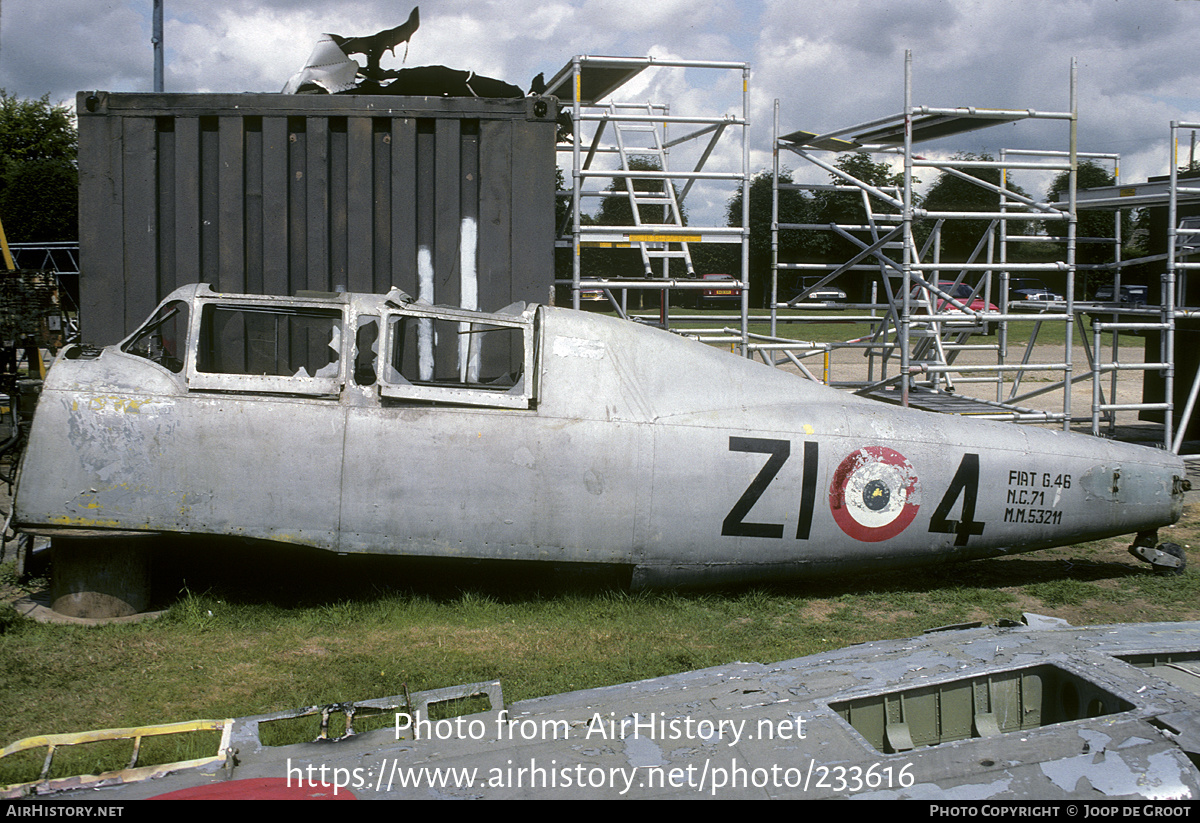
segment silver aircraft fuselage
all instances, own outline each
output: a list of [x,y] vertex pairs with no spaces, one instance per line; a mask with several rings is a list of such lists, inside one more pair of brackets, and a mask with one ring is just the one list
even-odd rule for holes
[[402,294],[279,297],[220,294],[201,284],[174,291],[140,331],[95,355],[69,347],[51,368],[39,402],[15,498],[14,527],[54,535],[115,535],[136,532],[238,536],[311,546],[338,552],[620,564],[632,567],[635,585],[664,585],[770,579],[986,557],[1129,533],[1148,533],[1179,518],[1186,484],[1182,460],[1163,451],[1061,432],[902,409],[853,396],[656,329],[576,311],[520,305],[492,314],[415,303]]

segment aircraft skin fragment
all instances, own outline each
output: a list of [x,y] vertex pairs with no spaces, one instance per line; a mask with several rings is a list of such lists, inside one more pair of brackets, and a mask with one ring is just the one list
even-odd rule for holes
[[622,564],[633,567],[636,585],[671,585],[803,576],[985,557],[1158,528],[1180,517],[1185,483],[1182,460],[1162,451],[1054,431],[912,411],[864,400],[657,330],[562,308],[519,306],[498,314],[434,307],[403,295],[314,295],[292,298],[221,294],[193,285],[170,295],[154,317],[179,317],[169,357],[157,353],[160,319],[94,357],[65,349],[44,384],[16,497],[14,525],[24,530],[107,529],[252,537],[347,552]]
[[[429,723],[428,706],[446,698],[430,692],[337,703],[228,720],[221,749],[238,751],[219,768],[174,764],[172,774],[112,788],[106,794],[124,801],[203,787],[213,796],[247,796],[264,777],[306,786],[314,771],[339,775],[338,796],[365,799],[429,798],[437,775],[436,796],[448,798],[889,799],[1031,801],[1194,800],[1200,793],[1195,720],[1200,701],[1195,665],[1200,653],[1200,623],[1172,623],[1089,626],[1050,625],[1034,616],[1029,625],[942,630],[910,638],[871,642],[768,664],[738,662],[651,679],[506,703],[499,682],[468,684],[442,691],[461,695],[487,691],[489,710]],[[349,721],[378,711],[397,712],[395,726],[329,740],[266,747],[259,737],[261,726],[286,717],[340,713]],[[913,747],[896,752],[885,744],[884,726],[906,726]],[[971,719],[984,709],[995,725],[985,732]],[[1159,804],[1156,816],[1183,816],[1178,806]],[[70,789],[70,784],[36,785],[37,792]],[[884,706],[900,706],[904,713],[885,716]],[[77,789],[57,795],[68,800],[84,795]],[[1194,673],[1180,682],[1180,668]]]

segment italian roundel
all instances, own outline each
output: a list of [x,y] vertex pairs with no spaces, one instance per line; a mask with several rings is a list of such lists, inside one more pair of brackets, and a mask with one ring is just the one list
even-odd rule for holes
[[920,483],[913,467],[903,455],[887,447],[872,446],[859,449],[844,459],[835,471],[830,488],[830,505],[835,521],[847,535],[864,542],[878,542],[898,535],[914,520],[920,504]]

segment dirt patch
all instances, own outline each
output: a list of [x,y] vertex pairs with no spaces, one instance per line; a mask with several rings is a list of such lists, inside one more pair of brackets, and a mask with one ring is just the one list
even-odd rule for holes
[[804,605],[797,614],[797,617],[802,620],[816,622],[823,622],[828,620],[841,606],[831,601],[825,600],[812,600]]

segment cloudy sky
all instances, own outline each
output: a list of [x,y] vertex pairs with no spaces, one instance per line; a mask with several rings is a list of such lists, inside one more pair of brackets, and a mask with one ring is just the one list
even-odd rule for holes
[[[1170,121],[1200,122],[1200,64],[1194,58],[1200,27],[1200,0],[501,0],[427,0],[404,66],[440,64],[487,74],[526,88],[537,72],[550,77],[577,53],[750,62],[751,166],[756,170],[770,166],[771,104],[778,97],[783,128],[826,131],[902,111],[904,50],[913,52],[914,103],[936,106],[971,106],[1063,111],[1069,109],[1070,60],[1078,59],[1079,150],[1120,154],[1124,183],[1168,172]],[[404,22],[413,4],[376,0],[165,0],[166,88],[169,92],[275,92],[300,67],[322,32],[361,36]],[[0,85],[11,94],[71,102],[78,90],[145,91],[152,89],[151,0],[2,0],[0,7]],[[669,102],[674,113],[740,112],[739,78],[720,73],[659,70],[621,91],[621,99]],[[1067,148],[1063,124],[1026,123],[1001,126],[933,144],[925,153],[997,152],[1002,148]],[[399,53],[382,61],[385,68],[402,67]],[[1025,188],[1045,191],[1042,183],[1027,179]],[[722,149],[734,161],[740,149]],[[822,176],[798,168],[801,178]],[[1187,162],[1186,140],[1179,161]]]

